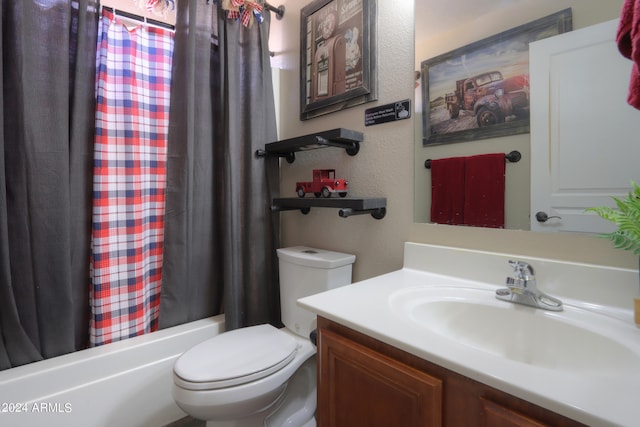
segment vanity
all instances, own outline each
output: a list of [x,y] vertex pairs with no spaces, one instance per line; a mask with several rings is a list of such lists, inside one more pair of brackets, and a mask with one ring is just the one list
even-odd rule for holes
[[[403,269],[347,286],[301,299],[297,303],[318,315],[318,425],[335,427],[356,425],[457,426],[635,426],[640,418],[640,406],[637,398],[640,385],[640,329],[633,322],[633,299],[638,293],[638,271],[630,270],[422,244],[406,243]],[[505,288],[505,279],[513,274],[508,260],[525,261],[534,267],[538,286],[546,294],[562,301],[563,311],[545,310],[496,299],[496,290]]]

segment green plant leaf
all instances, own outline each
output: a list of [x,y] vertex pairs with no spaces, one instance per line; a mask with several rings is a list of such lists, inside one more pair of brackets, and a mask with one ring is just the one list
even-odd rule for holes
[[612,197],[617,207],[615,208],[605,206],[593,207],[586,210],[594,213],[606,220],[616,224],[618,228],[615,232],[600,235],[612,241],[614,247],[633,252],[633,253],[640,256],[640,186],[636,183],[632,181],[632,189],[625,198]]

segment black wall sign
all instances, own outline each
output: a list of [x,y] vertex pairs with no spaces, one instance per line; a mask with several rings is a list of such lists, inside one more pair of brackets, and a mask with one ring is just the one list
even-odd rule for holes
[[365,126],[375,125],[400,120],[411,118],[411,104],[410,99],[404,100],[389,104],[375,107],[365,110]]

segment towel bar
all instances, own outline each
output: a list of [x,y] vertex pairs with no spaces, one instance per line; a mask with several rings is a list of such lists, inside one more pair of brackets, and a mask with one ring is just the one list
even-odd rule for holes
[[[516,163],[520,161],[522,157],[521,153],[519,151],[515,150],[507,154],[505,154],[505,160],[506,160],[512,163]],[[427,159],[424,164],[424,165],[426,169],[430,169],[431,167],[431,159]]]

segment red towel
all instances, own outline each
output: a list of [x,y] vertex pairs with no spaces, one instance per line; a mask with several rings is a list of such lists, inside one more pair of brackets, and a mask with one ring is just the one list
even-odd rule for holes
[[465,172],[464,225],[498,228],[504,228],[505,224],[505,158],[503,153],[489,154],[467,157],[465,161]]
[[632,60],[633,62],[629,86],[627,102],[635,108],[640,109],[640,0],[624,0],[616,36],[616,40],[619,50],[623,56]]
[[464,196],[465,176],[465,157],[458,157],[456,158],[451,158],[432,160],[431,165],[432,190],[431,193],[431,221],[435,223],[455,225],[459,225],[463,223]]

